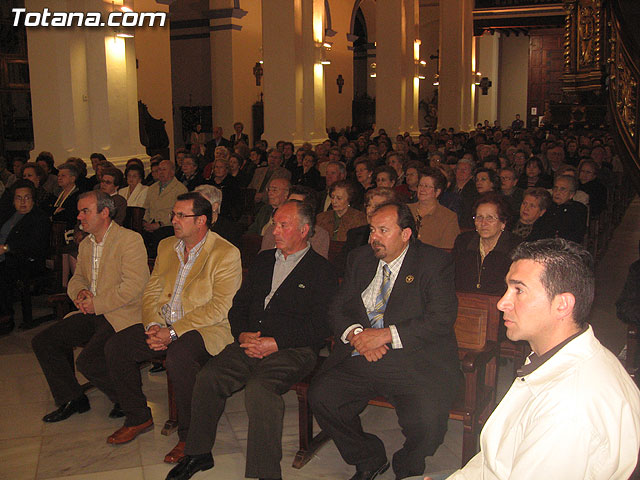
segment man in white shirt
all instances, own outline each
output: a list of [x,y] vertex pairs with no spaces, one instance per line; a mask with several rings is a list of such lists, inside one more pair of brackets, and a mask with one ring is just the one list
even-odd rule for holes
[[520,245],[512,255],[513,263],[506,278],[508,289],[497,305],[503,313],[508,338],[514,341],[527,340],[533,350],[510,389],[488,420],[481,434],[481,451],[466,466],[448,478],[456,480],[477,479],[560,479],[567,480],[602,479],[628,479],[635,468],[640,446],[640,392],[615,356],[595,338],[592,327],[586,322],[594,295],[593,261],[589,253],[577,244],[561,239],[548,239]]

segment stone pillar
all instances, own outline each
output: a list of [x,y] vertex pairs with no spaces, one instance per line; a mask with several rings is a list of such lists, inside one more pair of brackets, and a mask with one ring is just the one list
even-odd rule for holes
[[417,0],[388,0],[376,3],[376,92],[376,127],[385,129],[390,137],[408,131],[414,135],[419,134],[418,119],[419,81],[417,77],[417,66],[419,47],[415,47],[419,40],[419,9]]
[[245,133],[251,135],[251,105],[259,99],[260,87],[255,86],[255,78],[252,72],[256,62],[263,58],[260,51],[261,41],[259,33],[261,13],[260,2],[252,2],[250,10],[236,9],[237,0],[209,0],[209,9],[205,14],[210,20],[211,83],[212,93],[212,107],[213,125],[223,127],[224,136],[228,138],[233,132],[233,123],[240,120],[245,126]]
[[498,120],[499,59],[500,52],[499,48],[500,42],[500,34],[496,33],[493,35],[486,33],[480,37],[476,37],[476,70],[482,74],[477,79],[479,82],[483,77],[487,77],[492,83],[492,87],[488,89],[488,95],[482,95],[480,87],[476,87],[477,112],[475,123],[482,122],[486,119],[493,125],[494,120]]
[[322,44],[324,37],[324,2],[320,0],[269,0],[262,3],[264,78],[264,111],[265,131],[263,137],[273,144],[279,140],[291,141],[298,146],[304,142],[318,143],[327,138],[326,128],[324,72],[322,62],[324,55]]
[[[70,156],[80,157],[87,161],[91,152],[101,152],[116,165],[123,165],[131,156],[146,157],[145,149],[140,143],[138,121],[136,63],[134,38],[117,38],[112,28],[45,28],[27,28],[31,94],[34,134],[34,156],[43,150],[52,152],[57,164],[62,163]],[[110,12],[112,6],[100,0],[76,0],[56,4],[57,11]],[[45,7],[51,8],[51,2],[44,0],[26,0],[26,10],[42,12]]]
[[440,53],[439,63],[440,67],[438,107],[438,128],[447,128],[452,127],[456,130],[471,130],[473,126],[473,102],[472,97],[474,85],[472,76],[473,42],[473,0],[449,0],[445,2],[440,2]]

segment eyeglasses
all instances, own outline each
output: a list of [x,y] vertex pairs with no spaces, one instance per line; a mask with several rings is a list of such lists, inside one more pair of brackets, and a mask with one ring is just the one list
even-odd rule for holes
[[20,202],[25,201],[23,202],[27,202],[33,200],[33,198],[31,195],[27,195],[23,196],[16,195],[15,197],[15,201]]
[[474,216],[473,218],[476,223],[480,223],[480,224],[486,221],[486,223],[491,224],[492,224],[496,223],[499,219],[498,217],[490,215],[488,216],[483,216],[479,215],[481,216]]
[[193,214],[185,214],[181,212],[177,212],[171,211],[170,214],[170,219],[173,220],[176,216],[179,220],[183,220],[184,218],[197,217],[201,215]]

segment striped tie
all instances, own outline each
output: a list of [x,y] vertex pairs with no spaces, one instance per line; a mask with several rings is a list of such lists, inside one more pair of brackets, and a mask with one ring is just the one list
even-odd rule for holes
[[376,303],[372,311],[368,313],[369,320],[372,328],[383,328],[384,324],[383,319],[388,299],[391,291],[390,286],[390,278],[391,272],[388,265],[383,265],[383,278],[379,293],[376,299]]

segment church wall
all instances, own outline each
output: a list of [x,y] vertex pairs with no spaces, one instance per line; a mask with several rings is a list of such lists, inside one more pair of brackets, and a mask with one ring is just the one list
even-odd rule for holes
[[[421,67],[421,71],[424,75],[425,79],[420,81],[420,87],[419,100],[429,103],[433,101],[435,95],[438,87],[433,85],[438,66],[438,58],[430,59],[430,55],[437,55],[439,48],[439,1],[424,2],[420,1],[420,28],[419,33],[421,42],[421,60],[426,61],[426,65]],[[425,112],[424,109],[420,109],[418,115],[420,128],[426,128]]]
[[527,116],[527,101],[529,54],[529,37],[524,35],[518,36],[503,36],[500,40],[500,56],[498,106],[498,120],[503,127],[510,126],[517,113],[524,120]]

